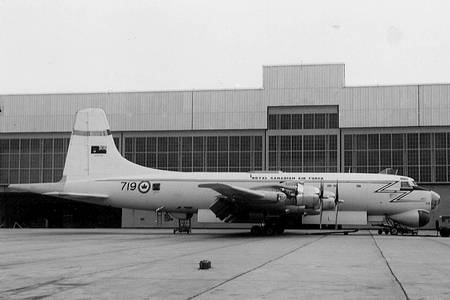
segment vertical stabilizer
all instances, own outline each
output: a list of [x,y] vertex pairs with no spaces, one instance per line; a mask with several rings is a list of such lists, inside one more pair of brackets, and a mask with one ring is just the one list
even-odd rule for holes
[[76,115],[65,164],[63,175],[67,180],[73,180],[82,179],[88,177],[107,177],[128,174],[143,168],[128,161],[121,156],[114,143],[106,116],[105,112],[101,109],[95,108],[89,108],[78,111]]

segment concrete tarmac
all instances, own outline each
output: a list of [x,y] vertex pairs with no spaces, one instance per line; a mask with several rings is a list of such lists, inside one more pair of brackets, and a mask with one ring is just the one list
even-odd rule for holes
[[[433,231],[421,231],[418,236],[380,236],[374,231],[361,231],[347,235],[319,235],[312,231],[288,230],[283,236],[267,237],[253,237],[245,230],[193,230],[192,235],[180,234],[173,235],[171,230],[123,229],[1,229],[0,234],[0,299],[229,299],[325,299],[450,299],[450,239],[436,237]],[[204,259],[212,261],[212,268],[208,270],[198,270],[198,262]]]

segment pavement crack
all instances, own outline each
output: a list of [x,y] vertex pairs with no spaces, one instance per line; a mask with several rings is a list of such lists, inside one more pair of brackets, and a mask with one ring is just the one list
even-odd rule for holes
[[11,289],[2,291],[2,294],[7,293],[20,293],[22,292],[40,288],[44,286],[60,283],[59,282],[65,279],[63,278],[58,278],[60,279],[56,279],[44,282],[37,283],[30,285],[18,288]]
[[385,262],[391,274],[401,289],[404,295],[406,300],[410,300],[410,299],[405,289],[400,281],[393,271],[389,263],[382,250],[378,244],[374,236],[370,230],[369,232],[373,240],[375,245]]
[[240,273],[215,285],[190,297],[186,299],[189,300],[196,298],[217,288],[225,284],[245,275],[250,273],[263,267],[271,263],[287,256],[320,240],[327,236],[328,235],[324,235],[314,240],[301,245],[290,250],[259,265],[250,269]]

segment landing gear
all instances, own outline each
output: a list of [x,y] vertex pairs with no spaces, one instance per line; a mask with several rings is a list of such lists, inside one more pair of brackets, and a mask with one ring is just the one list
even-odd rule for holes
[[264,229],[263,227],[265,234],[265,235],[270,236],[275,235],[275,229],[271,226],[264,226]]
[[184,215],[184,218],[177,218],[178,220],[178,227],[173,228],[173,232],[174,234],[178,232],[181,233],[185,233],[190,234],[191,232],[191,222],[192,214],[190,213],[188,213]]
[[191,232],[191,219],[178,219],[178,227],[173,229],[173,234],[177,233],[177,232],[181,233],[185,233],[190,234]]
[[251,231],[250,231],[252,235],[257,235],[255,236],[261,235],[263,231],[262,232],[262,227],[258,225],[255,225],[251,227]]
[[283,234],[285,229],[283,228],[285,227],[280,227],[282,226],[276,228],[276,234],[281,235]]
[[263,225],[256,225],[252,226],[250,231],[252,235],[263,235],[267,236],[282,235],[284,232],[284,228],[282,225],[276,224],[267,224]]
[[418,229],[416,228],[407,227],[407,226],[400,224],[388,218],[386,218],[385,223],[381,225],[377,225],[375,226],[380,226],[382,227],[378,229],[378,233],[379,235],[383,234],[383,231],[387,236],[388,234],[395,235],[399,235],[399,234],[403,235],[407,234],[414,235],[418,235]]

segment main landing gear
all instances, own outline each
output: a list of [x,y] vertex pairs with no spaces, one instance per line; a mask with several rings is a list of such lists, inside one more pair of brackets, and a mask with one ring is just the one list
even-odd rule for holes
[[173,230],[173,234],[177,233],[177,232],[181,233],[185,233],[190,234],[191,232],[191,220],[190,218],[188,219],[178,219],[178,227],[174,228]]
[[262,225],[256,225],[252,226],[250,231],[252,235],[259,236],[267,236],[280,235],[284,233],[284,227],[280,225],[276,224],[266,224]]

